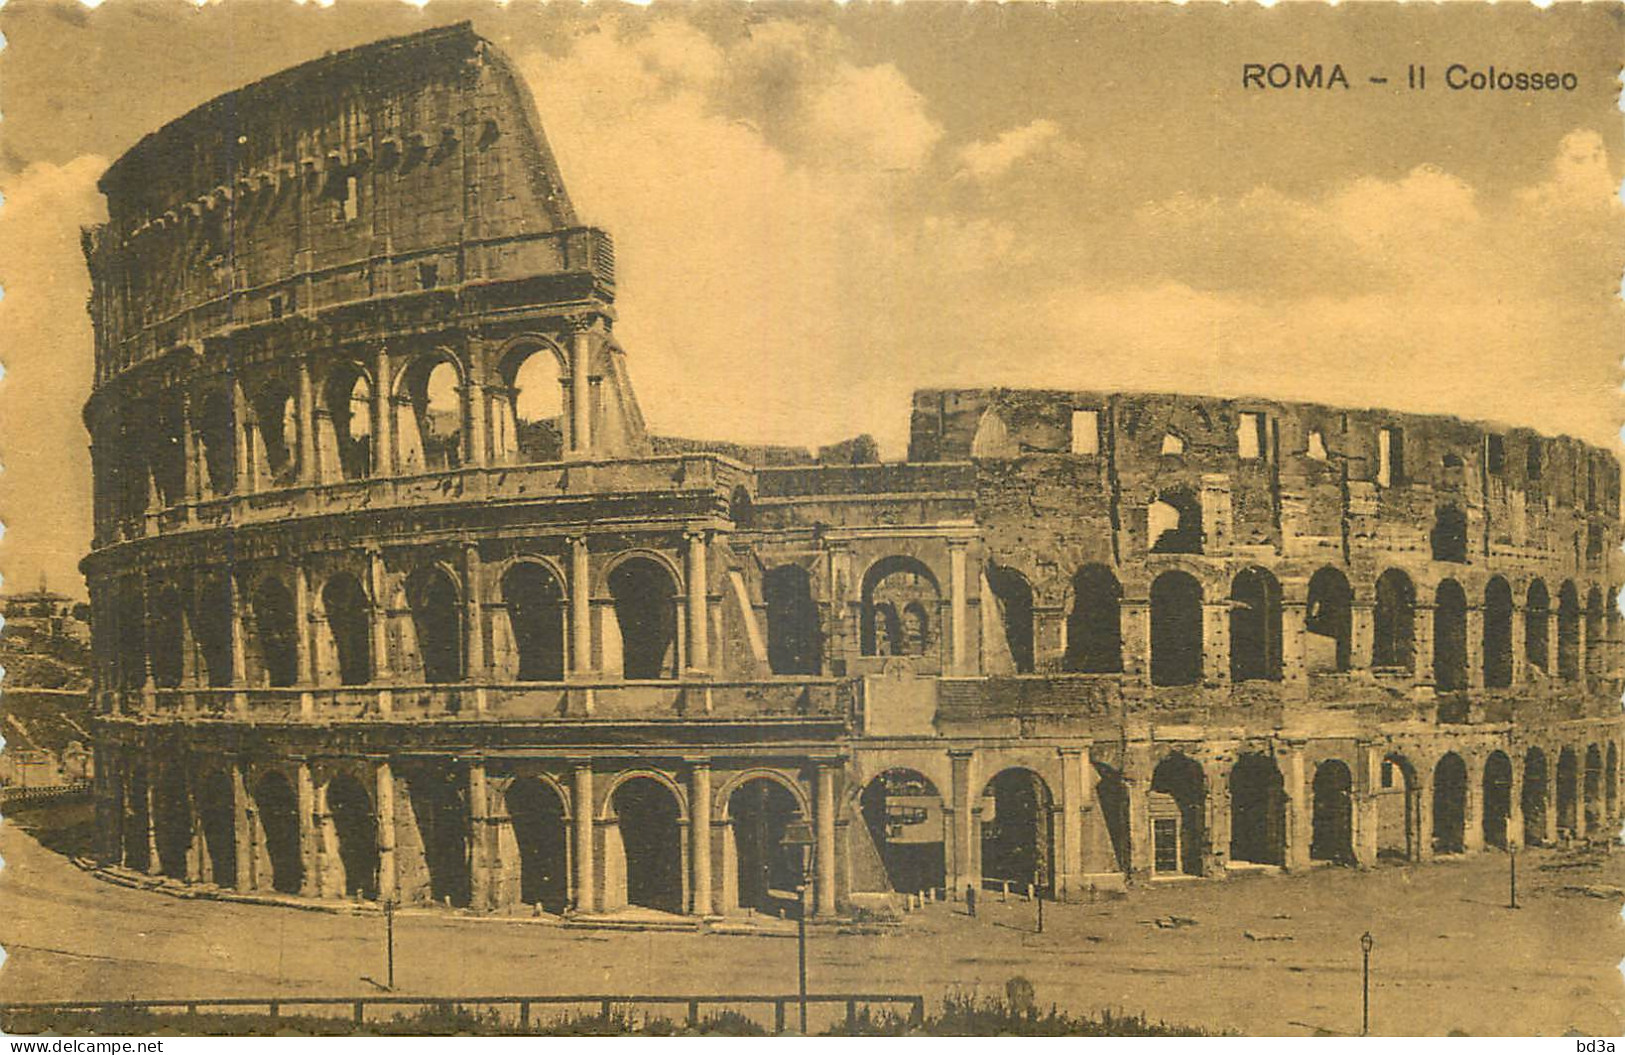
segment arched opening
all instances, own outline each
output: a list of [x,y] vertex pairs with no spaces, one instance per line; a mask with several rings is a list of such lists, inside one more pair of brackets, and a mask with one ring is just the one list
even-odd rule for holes
[[863,654],[868,656],[891,655],[929,655],[936,645],[933,615],[939,608],[940,591],[934,576],[922,562],[908,556],[891,556],[876,562],[864,576],[860,633]]
[[468,907],[471,899],[469,844],[469,810],[465,778],[448,768],[436,768],[410,773],[407,778],[408,795],[428,874],[428,896],[433,902],[454,907]]
[[419,570],[409,578],[406,587],[406,597],[425,681],[434,684],[461,681],[464,675],[462,604],[457,585],[443,569],[432,567]]
[[1377,798],[1378,828],[1377,851],[1379,859],[1415,860],[1420,846],[1420,802],[1416,774],[1410,763],[1400,755],[1389,755],[1382,761]]
[[186,500],[185,481],[187,471],[182,431],[182,407],[178,396],[162,396],[149,404],[150,417],[144,432],[146,442],[144,450],[154,489],[161,508],[177,506]]
[[274,381],[262,387],[253,401],[254,418],[252,440],[254,462],[264,468],[264,476],[273,486],[288,486],[296,480],[299,468],[296,456],[298,428],[296,403],[290,390],[281,381]]
[[505,388],[494,403],[493,446],[500,459],[523,463],[555,462],[562,458],[564,449],[565,409],[561,363],[551,347],[536,346],[521,349],[508,357],[500,371]]
[[203,399],[197,413],[197,432],[203,448],[203,459],[209,493],[217,497],[231,494],[236,489],[235,417],[232,398],[229,392],[217,388]]
[[237,859],[235,829],[235,801],[231,779],[228,773],[218,769],[210,772],[198,785],[197,803],[211,880],[216,886],[233,887],[236,881]]
[[782,784],[766,778],[753,778],[742,783],[729,797],[728,810],[734,857],[738,908],[769,912],[795,904],[796,890],[802,883],[800,849],[783,843],[790,823],[803,818],[796,799]]
[[340,475],[346,480],[363,479],[372,473],[373,393],[368,374],[358,366],[351,365],[339,369],[328,382],[324,396],[325,421],[321,431],[324,448],[333,452]]
[[1604,768],[1604,803],[1606,811],[1605,816],[1611,821],[1618,817],[1618,752],[1616,743],[1611,742],[1607,745]]
[[1588,593],[1584,620],[1585,642],[1585,670],[1588,676],[1599,677],[1606,669],[1607,648],[1604,634],[1605,616],[1602,591],[1594,585]]
[[1544,753],[1539,747],[1530,747],[1526,753],[1524,761],[1524,776],[1520,801],[1524,827],[1524,842],[1531,846],[1543,846],[1547,844],[1547,806],[1549,786],[1548,763]]
[[157,688],[174,688],[180,685],[183,679],[185,642],[184,611],[179,590],[172,586],[160,586],[151,593],[148,602],[148,663],[151,676]]
[[935,786],[923,775],[911,769],[890,769],[876,776],[864,789],[860,797],[860,811],[891,890],[905,894],[942,889],[946,886],[943,803]]
[[371,678],[369,602],[359,581],[350,573],[338,573],[328,580],[322,591],[322,604],[336,659],[338,682],[345,685],[366,684]]
[[1433,821],[1433,849],[1436,854],[1453,854],[1464,852],[1467,785],[1467,768],[1460,756],[1453,752],[1447,752],[1436,765],[1433,776],[1432,813]]
[[400,469],[404,474],[447,471],[458,468],[462,462],[463,429],[462,380],[457,366],[448,359],[435,356],[416,359],[401,374],[397,391],[404,405],[397,414],[396,440]]
[[1352,775],[1346,763],[1336,759],[1328,759],[1317,766],[1313,782],[1312,835],[1310,847],[1310,859],[1345,865],[1354,865],[1353,832]]
[[255,785],[254,800],[264,838],[263,846],[270,872],[273,890],[281,893],[298,894],[303,884],[303,865],[297,797],[286,779],[278,772],[269,772]]
[[569,904],[570,866],[570,844],[564,804],[558,791],[548,784],[533,777],[515,779],[506,792],[505,801],[518,854],[519,868],[519,899],[522,904],[539,906],[546,912],[561,913]]
[[1565,581],[1560,590],[1558,616],[1558,675],[1565,680],[1578,680],[1580,676],[1580,660],[1579,656],[1581,615],[1577,589],[1572,581]]
[[150,866],[150,847],[147,835],[150,826],[149,807],[149,771],[142,763],[131,763],[127,771],[122,832],[122,861],[127,868],[145,872]]
[[1602,790],[1603,764],[1601,751],[1595,743],[1587,747],[1583,785],[1585,830],[1589,834],[1596,833],[1601,826],[1603,801]]
[[1373,623],[1373,668],[1411,672],[1415,670],[1414,629],[1415,590],[1408,576],[1396,568],[1382,573],[1377,582]]
[[1095,761],[1096,779],[1096,798],[1118,870],[1126,874],[1131,870],[1131,835],[1129,797],[1126,782],[1120,770]]
[[777,675],[815,675],[821,672],[821,638],[818,607],[813,595],[811,577],[806,570],[796,565],[783,565],[767,571],[763,580],[763,598],[766,610],[767,648],[770,670]]
[[212,687],[229,687],[234,681],[231,632],[233,624],[233,597],[230,580],[220,575],[212,575],[203,579],[197,592],[196,613],[193,623],[198,650],[207,684]]
[[1278,680],[1281,675],[1281,643],[1282,631],[1280,586],[1272,574],[1260,568],[1246,568],[1234,577],[1230,595],[1230,617],[1231,678],[1236,682],[1252,680]]
[[1178,488],[1159,493],[1147,510],[1147,535],[1150,552],[1200,554],[1203,549],[1203,529],[1201,503],[1197,495],[1188,489]]
[[1573,837],[1578,830],[1579,768],[1577,756],[1573,748],[1565,747],[1560,752],[1557,768],[1557,786],[1556,793],[1557,823],[1561,837]]
[[293,601],[286,586],[279,579],[267,578],[259,583],[251,597],[251,613],[259,670],[259,682],[272,687],[294,686],[297,678],[297,625]]
[[147,639],[145,599],[138,583],[133,580],[123,580],[118,588],[115,600],[116,612],[118,680],[121,688],[138,690],[144,684],[147,673]]
[[514,564],[503,576],[500,586],[517,657],[517,681],[563,681],[565,668],[565,598],[563,590],[554,574],[544,566],[529,562]]
[[1025,577],[1012,569],[990,564],[986,571],[987,583],[995,601],[1000,623],[1013,668],[1018,673],[1030,673],[1034,671],[1033,592]]
[[1122,589],[1115,575],[1104,565],[1090,564],[1078,570],[1072,578],[1073,601],[1067,622],[1067,636],[1064,666],[1067,671],[1083,673],[1120,673],[1122,669],[1121,605]]
[[1439,691],[1455,691],[1467,688],[1467,606],[1465,593],[1455,580],[1445,579],[1439,585],[1435,594],[1433,667],[1436,686]]
[[742,485],[734,487],[729,497],[728,510],[729,518],[733,521],[736,527],[742,530],[749,530],[755,527],[755,517],[754,502],[748,489]]
[[327,790],[327,808],[331,816],[343,871],[342,889],[346,895],[370,899],[377,898],[379,869],[377,823],[371,798],[364,787],[354,778],[346,774],[339,774],[330,779]]
[[1352,616],[1353,593],[1346,576],[1338,569],[1327,566],[1318,570],[1310,580],[1305,619],[1305,664],[1310,673],[1344,672],[1351,668]]
[[188,857],[192,847],[193,821],[185,771],[177,763],[172,763],[159,767],[156,789],[155,839],[157,844],[160,868],[163,875],[183,880],[188,878]]
[[1231,817],[1231,836],[1230,857],[1231,861],[1280,866],[1284,864],[1287,799],[1282,775],[1273,757],[1248,752],[1237,759],[1230,773]]
[[621,850],[627,904],[674,913],[683,912],[683,852],[679,805],[669,789],[655,779],[635,777],[622,782],[614,791],[611,802],[617,822],[616,829]]
[[1513,683],[1513,594],[1510,586],[1504,578],[1496,576],[1490,579],[1485,588],[1483,644],[1483,677],[1487,688],[1507,688]]
[[1207,836],[1205,821],[1206,799],[1205,777],[1201,765],[1183,754],[1174,753],[1161,761],[1154,771],[1150,789],[1149,804],[1154,872],[1161,874],[1182,874],[1196,876],[1203,875]]
[[677,676],[676,637],[676,585],[667,569],[650,558],[634,557],[621,563],[610,573],[608,584],[613,601],[619,631],[623,676],[634,681]]
[[1511,815],[1513,780],[1512,763],[1506,754],[1500,751],[1494,751],[1487,758],[1484,767],[1482,789],[1483,793],[1482,830],[1485,844],[1503,849],[1508,848],[1508,823]]
[[1617,588],[1609,587],[1605,597],[1605,638],[1600,649],[1599,670],[1604,676],[1612,679],[1618,677],[1620,673],[1621,624],[1625,624],[1625,614],[1620,611],[1619,603],[1620,599]]
[[1530,585],[1527,592],[1525,616],[1525,658],[1529,667],[1544,674],[1550,670],[1549,637],[1550,603],[1548,591],[1543,581],[1536,579]]
[[998,773],[989,783],[983,793],[981,835],[982,871],[985,878],[1006,881],[1023,886],[1029,883],[1048,894],[1053,888],[1053,812],[1050,791],[1040,775],[1024,768],[1011,768]]
[[1201,586],[1193,576],[1183,572],[1169,571],[1159,575],[1153,583],[1150,593],[1151,646],[1151,675],[1153,685],[1166,686],[1195,684],[1201,680],[1203,668],[1203,600]]
[[1453,503],[1441,504],[1436,510],[1434,525],[1430,534],[1431,547],[1433,560],[1442,562],[1467,563],[1468,555],[1468,522],[1466,514],[1461,507]]

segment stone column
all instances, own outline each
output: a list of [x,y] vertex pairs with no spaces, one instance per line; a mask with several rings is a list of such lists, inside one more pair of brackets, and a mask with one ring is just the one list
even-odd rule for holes
[[1092,796],[1092,784],[1084,770],[1087,764],[1084,747],[1061,747],[1059,751],[1061,769],[1059,843],[1054,881],[1057,900],[1067,900],[1076,896],[1082,885],[1083,863],[1082,830],[1083,814]]
[[814,816],[815,914],[824,917],[834,916],[837,910],[836,883],[836,801],[835,784],[837,762],[821,762],[816,766]]
[[1283,601],[1281,654],[1282,658],[1282,679],[1290,695],[1298,697],[1306,696],[1308,687],[1308,674],[1305,656],[1305,643],[1307,604],[1305,600],[1293,599]]
[[1436,609],[1433,604],[1419,600],[1415,603],[1413,622],[1414,634],[1413,677],[1418,685],[1435,686],[1436,680],[1433,665]]
[[973,806],[974,750],[950,750],[952,803],[950,819],[952,831],[949,871],[950,898],[956,899],[963,896],[966,885],[980,888],[981,878],[977,865],[975,841],[977,836]]
[[376,829],[379,861],[378,894],[380,901],[389,901],[398,898],[398,888],[395,831],[395,791],[391,764],[388,759],[380,759],[375,766],[375,789]]
[[345,895],[342,858],[339,851],[337,834],[330,808],[328,794],[331,782],[330,777],[318,783],[313,782],[313,817],[312,832],[314,837],[317,872],[315,879],[315,896],[325,899],[342,899]]
[[[149,750],[146,763],[147,778],[145,788],[145,811],[146,815],[145,832],[148,854],[146,873],[156,876],[162,874],[162,865],[160,857],[157,836],[157,796],[156,791],[160,776],[156,755]],[[1583,814],[1583,809],[1577,811]]]
[[[389,590],[386,570],[381,551],[374,548],[368,550],[368,591],[371,603],[370,641],[372,682],[380,686],[387,686],[393,678],[388,646],[388,596]],[[392,691],[387,687],[380,687],[377,693],[378,712],[385,717],[392,713]]]
[[968,626],[967,544],[964,540],[950,539],[948,543],[950,563],[949,588],[950,598],[951,642],[951,672],[962,675],[969,673]]
[[591,621],[591,590],[589,553],[587,539],[582,535],[570,536],[570,588],[571,672],[579,677],[589,677],[593,669]]
[[1416,761],[1415,832],[1415,858],[1419,861],[1428,861],[1434,858],[1433,839],[1433,812],[1432,808],[1433,786],[1432,760],[1424,758]]
[[476,911],[489,911],[494,905],[494,892],[492,878],[492,860],[490,806],[484,759],[473,759],[468,762],[467,777],[468,781],[471,902]]
[[687,638],[689,649],[689,667],[692,672],[705,673],[710,669],[709,646],[708,590],[706,553],[707,539],[705,531],[685,532],[687,544],[685,576],[687,591]]
[[1483,765],[1477,758],[1462,750],[1461,754],[1467,771],[1464,793],[1463,810],[1463,851],[1470,853],[1482,851],[1485,845],[1483,830],[1484,802],[1483,797]]
[[299,831],[299,845],[301,860],[301,896],[311,897],[320,896],[321,862],[317,844],[319,818],[316,809],[315,792],[311,768],[308,760],[300,760],[297,769],[297,800]]
[[1149,683],[1151,667],[1150,616],[1149,601],[1145,598],[1124,599],[1121,605],[1123,663],[1125,679],[1130,679],[1143,683]]
[[473,378],[474,365],[471,361],[467,368],[471,374],[464,386],[465,413],[468,424],[466,450],[467,464],[477,468],[484,468],[489,462],[487,443],[488,396],[485,387]]
[[230,766],[235,864],[234,886],[237,891],[247,893],[253,889],[253,856],[255,852],[253,833],[254,818],[241,763],[233,759]]
[[191,884],[206,881],[227,887],[234,877],[228,877],[225,883],[212,875],[212,861],[208,855],[203,826],[200,821],[197,799],[197,790],[193,774],[189,771],[186,778],[186,792],[184,799],[187,815],[189,838],[185,864],[185,878]]
[[1482,605],[1470,600],[1466,611],[1466,644],[1467,686],[1473,690],[1481,690],[1485,687],[1484,670],[1484,637],[1485,619]]
[[1378,797],[1381,793],[1382,751],[1376,745],[1362,743],[1357,745],[1356,764],[1353,776],[1353,849],[1357,864],[1366,867],[1374,867],[1377,862],[1380,833],[1380,806]]
[[310,690],[315,683],[313,638],[315,626],[311,604],[311,593],[308,569],[301,563],[295,567],[295,634],[297,682],[301,688],[300,701],[301,716],[307,718],[314,715],[314,696]]
[[572,806],[575,825],[576,907],[579,912],[590,914],[596,912],[597,901],[595,885],[594,806],[593,773],[591,760],[577,760],[574,764],[574,792]]
[[228,570],[225,574],[231,602],[230,647],[231,657],[230,683],[235,689],[232,698],[232,708],[239,716],[247,712],[247,699],[245,691],[247,687],[246,644],[247,631],[244,625],[246,606],[241,584],[235,572]]
[[196,504],[201,498],[203,474],[198,459],[199,453],[197,440],[193,432],[190,396],[183,391],[180,402],[180,420],[179,424],[183,462],[183,504]]
[[394,475],[393,425],[392,415],[393,403],[390,396],[393,381],[387,347],[381,344],[377,347],[374,362],[374,372],[372,439],[372,476],[380,478],[386,478]]
[[1286,868],[1290,871],[1304,871],[1309,867],[1311,858],[1312,814],[1309,798],[1310,788],[1307,780],[1303,745],[1293,744],[1285,748],[1280,759],[1287,798],[1287,825],[1285,855]]
[[714,914],[711,848],[711,809],[712,791],[711,770],[709,760],[696,760],[690,766],[690,783],[691,913],[696,916],[708,916]]
[[298,421],[298,480],[302,485],[313,485],[321,482],[315,442],[315,423],[316,411],[309,362],[305,356],[298,359],[297,397]]
[[1520,849],[1526,845],[1522,799],[1524,773],[1522,768],[1518,763],[1514,749],[1509,745],[1508,754],[1511,765],[1511,784],[1509,790],[1509,808],[1506,826],[1506,840],[1509,848]]
[[1511,649],[1511,682],[1514,687],[1523,684],[1526,677],[1527,661],[1526,653],[1528,626],[1527,612],[1523,604],[1515,597],[1511,629],[1512,636]]
[[1370,669],[1374,643],[1374,614],[1373,605],[1366,601],[1356,600],[1351,603],[1350,670]]
[[1203,683],[1215,685],[1229,685],[1231,676],[1230,663],[1231,648],[1229,628],[1230,606],[1228,599],[1215,600],[1210,598],[1203,602]]
[[[1210,878],[1222,879],[1228,876],[1232,827],[1231,804],[1227,774],[1221,763],[1221,758],[1210,756],[1201,760],[1206,804],[1204,816],[1206,831],[1207,852],[1203,865],[1203,874]],[[1234,745],[1229,745],[1229,750],[1234,751]]]
[[1149,813],[1149,790],[1153,775],[1148,744],[1136,744],[1128,746],[1123,774],[1128,803],[1130,878],[1140,879],[1149,877],[1153,870],[1153,851]]
[[257,474],[253,456],[251,425],[249,421],[249,406],[239,383],[232,384],[233,425],[234,489],[237,493],[250,493],[257,490]]
[[570,410],[571,420],[570,449],[572,454],[585,457],[592,451],[591,396],[590,374],[592,333],[590,320],[583,320],[571,332],[571,361]]
[[482,714],[485,709],[485,691],[482,683],[486,681],[488,673],[485,652],[481,596],[483,588],[482,577],[482,560],[477,544],[469,543],[464,546],[465,570],[465,638],[466,678],[475,684],[475,711]]

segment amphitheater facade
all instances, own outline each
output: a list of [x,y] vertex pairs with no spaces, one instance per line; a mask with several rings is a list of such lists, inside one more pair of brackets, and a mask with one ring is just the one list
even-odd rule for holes
[[577,219],[521,78],[491,45],[459,25],[333,54],[211,101],[142,140],[102,178],[111,219],[83,236],[94,287],[95,385],[84,415],[93,443],[96,540],[86,561],[97,663],[96,792],[101,866],[256,896],[439,904],[476,911],[596,915],[634,907],[695,917],[787,909],[809,879],[809,911],[826,917],[918,892],[1032,883],[1056,899],[1161,879],[1409,860],[1587,838],[1618,827],[1621,741],[1619,468],[1612,454],[1576,441],[1449,418],[1273,401],[1087,391],[929,390],[914,396],[908,460],[881,464],[863,441],[810,452],[675,439],[647,431],[629,377],[637,359],[616,342],[613,242]]

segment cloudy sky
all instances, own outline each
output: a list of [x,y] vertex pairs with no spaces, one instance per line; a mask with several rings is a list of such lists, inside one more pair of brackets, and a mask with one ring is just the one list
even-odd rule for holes
[[[0,11],[0,192],[0,359],[0,514],[8,526],[0,557],[8,588],[34,584],[41,570],[74,592],[90,523],[89,463],[79,415],[92,365],[77,228],[103,214],[94,179],[144,133],[208,98],[323,52],[467,17],[519,62],[580,214],[617,239],[621,334],[649,424],[659,432],[812,445],[870,431],[894,457],[906,446],[908,395],[915,387],[986,384],[1149,389],[1259,395],[1454,413],[1618,442],[1622,217],[1618,9],[1442,6],[1239,8],[991,5],[581,7],[342,0],[328,10],[277,0],[238,0],[198,9],[180,0],[109,0],[101,7],[13,0]],[[1574,71],[1573,93],[1451,92],[1439,82],[1454,62],[1473,68]],[[1352,90],[1259,93],[1242,89],[1243,62],[1341,63]],[[1402,90],[1410,63],[1429,67],[1428,92]]]

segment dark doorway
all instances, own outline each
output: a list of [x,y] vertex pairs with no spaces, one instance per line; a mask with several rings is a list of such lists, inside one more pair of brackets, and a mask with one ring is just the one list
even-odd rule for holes
[[1269,572],[1258,568],[1248,568],[1237,574],[1233,581],[1230,597],[1231,677],[1234,682],[1253,680],[1279,680],[1281,673],[1281,598],[1279,584]]
[[193,821],[185,771],[177,764],[172,763],[159,768],[156,789],[156,804],[155,831],[161,873],[172,878],[188,879],[188,857],[192,846]]
[[1310,580],[1306,613],[1305,629],[1312,637],[1305,644],[1305,661],[1311,673],[1348,671],[1351,664],[1352,616],[1353,595],[1347,579],[1341,571],[1331,567],[1322,567]]
[[1465,594],[1460,585],[1453,580],[1447,579],[1439,584],[1435,596],[1433,665],[1436,686],[1439,691],[1457,691],[1467,688],[1467,606]]
[[198,806],[212,883],[227,888],[235,886],[237,862],[235,823],[235,802],[231,777],[225,771],[213,770],[200,784],[198,790]]
[[1537,579],[1531,583],[1527,595],[1525,613],[1525,656],[1528,666],[1544,674],[1548,673],[1550,669],[1549,640],[1550,604],[1549,595],[1545,584]]
[[292,599],[286,586],[276,578],[266,578],[259,584],[253,596],[252,613],[263,681],[271,687],[287,687],[295,684],[297,677],[297,623]]
[[338,680],[343,685],[366,684],[371,678],[370,633],[370,618],[369,603],[364,590],[356,577],[347,573],[340,573],[328,580],[323,589],[322,601],[336,656]]
[[466,907],[472,902],[468,836],[470,828],[465,775],[448,768],[419,771],[408,776],[407,787],[429,875],[429,896],[433,902],[454,907]]
[[818,675],[821,671],[821,638],[818,607],[813,595],[811,577],[806,570],[796,565],[783,565],[767,571],[763,581],[763,596],[766,612],[769,668],[775,675]]
[[259,815],[266,853],[272,872],[272,888],[279,893],[298,894],[301,890],[303,879],[303,864],[298,803],[297,797],[286,779],[280,773],[269,772],[257,783],[254,799]]
[[616,566],[609,576],[608,585],[612,597],[621,638],[623,677],[633,680],[649,680],[675,676],[677,672],[675,584],[669,572],[653,560],[639,557],[627,560]]
[[1562,836],[1571,838],[1577,833],[1579,790],[1578,760],[1573,748],[1564,747],[1560,753],[1557,768],[1557,791],[1556,795],[1557,823]]
[[1347,765],[1338,759],[1325,760],[1316,768],[1313,784],[1312,838],[1310,848],[1310,859],[1345,865],[1354,865],[1352,775]]
[[1544,753],[1539,747],[1531,747],[1526,753],[1524,763],[1525,771],[1521,795],[1521,811],[1523,816],[1525,844],[1532,846],[1544,846],[1548,843],[1547,834],[1548,763]]
[[1376,581],[1372,667],[1410,672],[1414,670],[1414,617],[1415,593],[1410,578],[1397,569],[1389,569]]
[[1397,755],[1389,755],[1383,760],[1378,777],[1377,803],[1378,807],[1378,859],[1416,860],[1421,846],[1419,786],[1415,771],[1407,760]]
[[1483,643],[1483,675],[1486,688],[1507,688],[1513,683],[1513,597],[1511,587],[1504,578],[1497,576],[1490,579],[1485,589]]
[[1034,671],[1033,596],[1031,586],[1021,574],[1011,569],[991,564],[986,572],[989,588],[995,597],[1001,625],[1016,673],[1030,673]]
[[422,675],[426,682],[434,684],[460,681],[464,678],[463,621],[462,605],[457,586],[445,570],[433,568],[419,571],[408,581],[406,595],[421,661]]
[[1459,755],[1451,752],[1444,755],[1435,767],[1433,783],[1433,849],[1436,854],[1456,854],[1464,851],[1467,781],[1467,768]]
[[505,797],[519,858],[519,900],[525,905],[539,905],[546,912],[560,913],[567,907],[569,900],[569,871],[570,863],[567,822],[563,803],[558,792],[549,785],[533,777],[517,778],[510,786]]
[[1482,828],[1485,844],[1503,849],[1508,848],[1508,824],[1511,812],[1513,783],[1513,766],[1507,755],[1500,751],[1494,751],[1487,758],[1483,774],[1483,805]]
[[1593,835],[1597,833],[1601,825],[1603,761],[1601,751],[1597,745],[1593,744],[1587,748],[1584,776],[1584,818],[1587,835]]
[[864,789],[860,798],[860,810],[893,892],[908,893],[944,889],[946,882],[943,802],[935,786],[920,773],[909,769],[890,769],[876,776]]
[[1238,758],[1230,774],[1231,816],[1232,824],[1230,858],[1234,861],[1274,865],[1284,865],[1286,802],[1283,778],[1275,761],[1268,756],[1250,753]]
[[792,899],[802,880],[800,850],[783,843],[787,827],[802,816],[795,798],[785,787],[770,779],[759,778],[746,781],[730,794],[728,806],[737,866],[737,899],[739,907],[768,912]]
[[149,772],[145,765],[137,763],[131,765],[128,771],[123,830],[123,862],[126,867],[140,871],[148,871],[151,861],[151,851],[148,835],[151,819],[149,812]]
[[1203,615],[1201,586],[1193,576],[1183,572],[1165,572],[1153,582],[1150,597],[1151,638],[1151,672],[1153,685],[1166,686],[1195,684],[1201,680],[1203,665]]
[[333,823],[343,870],[343,890],[346,895],[370,899],[377,898],[379,865],[377,824],[371,799],[364,787],[355,778],[341,773],[328,781],[327,806]]
[[1162,838],[1155,839],[1154,870],[1158,872],[1174,872],[1196,876],[1203,875],[1207,842],[1205,818],[1206,800],[1205,776],[1199,763],[1185,755],[1176,753],[1168,756],[1155,768],[1151,785],[1153,818],[1165,811],[1159,807],[1171,807],[1174,816],[1162,819],[1177,821],[1177,835],[1172,846],[1165,846],[1168,836],[1165,824]]
[[1558,618],[1558,668],[1560,677],[1566,680],[1578,680],[1581,674],[1579,653],[1581,626],[1581,615],[1577,589],[1572,581],[1566,581],[1560,591]]
[[994,777],[984,792],[981,841],[983,875],[988,879],[1007,880],[1019,886],[1031,884],[1046,892],[1052,889],[1053,820],[1050,793],[1043,779],[1029,769],[1006,769]]
[[622,783],[612,795],[612,807],[616,816],[625,860],[626,900],[628,904],[674,913],[683,912],[683,855],[679,805],[669,789],[656,780],[645,777],[635,777]]
[[1067,623],[1067,638],[1064,665],[1066,670],[1083,673],[1118,673],[1122,671],[1121,605],[1122,589],[1115,575],[1103,565],[1091,564],[1080,569],[1072,578],[1073,600]]
[[1433,561],[1466,563],[1468,558],[1468,522],[1466,514],[1461,507],[1453,503],[1441,504],[1436,510],[1435,521],[1430,537]]
[[562,589],[552,571],[536,563],[522,562],[515,565],[502,577],[502,590],[517,657],[517,679],[521,681],[557,682],[564,679],[565,661],[564,613],[565,601]]
[[205,579],[198,590],[194,626],[194,634],[202,664],[206,682],[211,687],[230,687],[234,679],[232,650],[233,600],[230,579],[215,574]]

